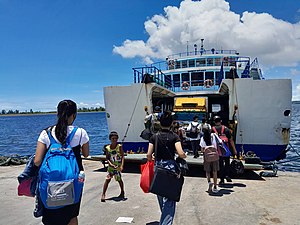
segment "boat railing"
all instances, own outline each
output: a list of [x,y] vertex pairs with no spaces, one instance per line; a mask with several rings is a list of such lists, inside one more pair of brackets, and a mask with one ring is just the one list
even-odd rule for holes
[[164,87],[173,91],[174,91],[174,86],[170,77],[165,75],[161,70],[154,66],[143,66],[145,67],[141,67],[133,68],[134,74],[134,83],[145,83],[154,82]]
[[195,49],[194,51],[190,51],[179,53],[173,54],[168,56],[167,59],[174,59],[183,57],[196,56],[201,56],[207,54],[234,54],[238,55],[238,52],[235,50],[218,50],[214,49],[208,50],[204,49],[200,50]]

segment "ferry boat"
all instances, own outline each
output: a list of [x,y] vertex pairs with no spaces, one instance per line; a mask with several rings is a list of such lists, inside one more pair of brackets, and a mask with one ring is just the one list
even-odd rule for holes
[[162,110],[170,110],[175,113],[175,117],[183,126],[191,121],[195,114],[199,116],[199,120],[206,117],[211,124],[213,116],[218,115],[222,118],[222,123],[231,128],[237,151],[244,154],[249,151],[253,152],[263,161],[271,161],[283,159],[287,150],[290,138],[292,99],[292,84],[290,79],[265,79],[259,66],[258,59],[240,55],[236,50],[218,50],[213,48],[208,50],[203,47],[203,39],[201,39],[201,46],[198,50],[195,44],[193,50],[168,56],[165,60],[145,66],[133,68],[133,83],[127,86],[112,86],[104,87],[104,96],[107,121],[109,130],[118,132],[122,141],[124,151],[128,153],[147,153],[148,141],[139,137],[144,127],[145,109],[153,113],[155,107],[159,105]]

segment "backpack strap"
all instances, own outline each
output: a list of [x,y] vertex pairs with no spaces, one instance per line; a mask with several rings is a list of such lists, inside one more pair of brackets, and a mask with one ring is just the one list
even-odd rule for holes
[[75,134],[78,128],[79,127],[74,127],[70,134],[68,136],[66,140],[66,145],[69,145]]
[[[66,140],[66,145],[70,144],[70,143],[74,136],[78,128],[79,127],[74,127],[70,134],[68,136]],[[57,142],[54,138],[51,133],[51,129],[48,129],[47,132],[48,136],[50,140],[50,145],[54,143],[58,143]]]
[[54,143],[58,143],[57,142],[54,138],[51,133],[51,129],[48,129],[47,132],[48,136],[50,140],[50,145]]
[[219,134],[216,129],[214,125],[212,128],[213,129],[215,133],[219,135]]
[[221,135],[225,134],[224,133],[225,127],[226,126],[222,125],[221,130]]

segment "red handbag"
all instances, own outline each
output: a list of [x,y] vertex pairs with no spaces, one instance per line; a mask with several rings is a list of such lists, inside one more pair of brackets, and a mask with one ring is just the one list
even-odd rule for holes
[[144,193],[148,193],[149,191],[150,186],[154,175],[154,161],[147,161],[147,163],[141,165],[141,171],[140,186]]

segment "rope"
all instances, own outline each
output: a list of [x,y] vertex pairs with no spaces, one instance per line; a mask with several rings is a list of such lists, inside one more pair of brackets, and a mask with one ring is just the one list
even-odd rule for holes
[[128,125],[123,138],[121,142],[123,144],[125,140],[125,139],[127,136],[128,131],[133,117],[135,111],[137,106],[137,104],[139,100],[141,93],[143,87],[145,83],[142,83],[142,85],[139,92],[137,99],[134,106],[133,111],[130,118]]
[[281,164],[289,162],[295,161],[300,159],[300,153],[296,150],[295,149],[289,142],[290,149],[291,147],[292,149],[292,151],[296,153],[298,156],[295,156],[289,159],[290,160],[286,160],[279,162],[275,163],[277,164]]
[[[237,93],[237,89],[235,83],[235,79],[233,79],[233,85],[235,96],[236,101],[235,102],[238,108],[237,107],[237,112],[234,113],[237,113],[237,120],[238,124],[237,122],[238,125],[235,126],[238,126],[239,124],[240,129],[239,130],[240,130],[240,134],[235,133],[237,134],[235,135],[240,135],[241,145],[241,153],[244,154],[243,138],[243,130],[241,128],[241,123],[239,122],[240,120],[239,107]],[[237,133],[237,131],[238,131],[237,127],[235,128]],[[236,117],[236,114],[235,115]]]

